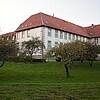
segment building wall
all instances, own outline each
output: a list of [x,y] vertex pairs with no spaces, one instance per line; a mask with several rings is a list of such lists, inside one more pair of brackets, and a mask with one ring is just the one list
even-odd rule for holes
[[[44,43],[47,50],[48,48],[57,46],[57,42],[59,45],[60,43],[67,43],[67,42],[75,41],[75,40],[88,41],[88,38],[80,36],[74,34],[71,34],[72,33],[64,32],[64,31],[56,30],[56,29],[47,28],[46,26],[45,29],[44,29],[45,31],[44,31],[44,36],[43,36],[44,37]],[[51,40],[51,46],[48,46],[48,43],[50,43]],[[56,32],[58,32],[58,37],[54,35],[56,35]],[[50,33],[47,33],[50,32]],[[50,34],[51,33],[51,34]]]
[[98,43],[100,46],[100,37],[98,37]]
[[[44,52],[50,48],[57,46],[61,43],[65,43],[77,40],[86,41],[88,41],[88,38],[80,36],[70,33],[62,31],[59,30],[46,27],[39,27],[37,28],[32,29],[21,31],[16,33],[16,40],[19,44],[19,48],[21,49],[22,42],[27,41],[31,39],[33,38],[31,37],[40,37],[40,38],[43,42],[45,46],[45,49],[43,50]],[[37,53],[36,55],[40,55],[42,54]]]
[[22,42],[31,40],[33,36],[34,37],[40,37],[38,38],[42,39],[42,35],[41,30],[42,32],[42,27],[37,27],[39,28],[30,29],[22,31],[16,33],[16,42],[20,43],[19,44],[20,49],[21,48]]
[[91,38],[91,42],[96,44],[100,45],[100,37],[95,37],[97,38]]

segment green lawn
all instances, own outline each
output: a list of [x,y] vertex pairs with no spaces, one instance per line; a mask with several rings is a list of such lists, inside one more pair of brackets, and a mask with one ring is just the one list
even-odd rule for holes
[[70,77],[68,78],[64,77],[66,76],[65,69],[63,65],[63,63],[59,62],[40,63],[27,64],[23,63],[18,63],[6,62],[4,66],[0,68],[0,100],[99,100],[100,98],[100,61],[95,61],[92,68],[90,68],[88,62],[84,62],[82,65],[80,62],[77,62],[74,66],[69,69],[70,73]]

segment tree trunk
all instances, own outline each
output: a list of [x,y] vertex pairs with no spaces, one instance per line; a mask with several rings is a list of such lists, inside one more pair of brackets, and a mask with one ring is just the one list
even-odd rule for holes
[[89,64],[91,68],[93,65],[93,60],[89,60]]
[[83,63],[83,59],[81,59],[81,63]]
[[4,60],[0,66],[1,68],[3,66],[5,62],[4,63]]
[[30,57],[31,57],[31,61],[30,61],[32,64],[33,60],[33,52]]
[[63,66],[65,66],[66,72],[66,77],[69,77],[69,70],[66,64]]

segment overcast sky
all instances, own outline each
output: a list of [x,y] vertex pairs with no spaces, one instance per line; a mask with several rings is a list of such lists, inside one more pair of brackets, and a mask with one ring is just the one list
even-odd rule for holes
[[24,21],[29,17],[34,14],[41,12],[45,13],[49,15],[53,15],[54,12],[54,16],[65,20],[76,24],[82,26],[90,26],[92,24],[100,24],[100,0],[0,0],[0,34],[2,34],[13,31]]

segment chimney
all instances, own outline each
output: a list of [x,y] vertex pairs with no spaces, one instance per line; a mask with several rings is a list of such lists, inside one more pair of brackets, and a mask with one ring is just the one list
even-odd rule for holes
[[54,18],[54,14],[53,12],[53,16]]
[[94,26],[94,24],[91,24],[91,28],[95,27]]
[[94,26],[94,24],[91,24],[91,26]]

